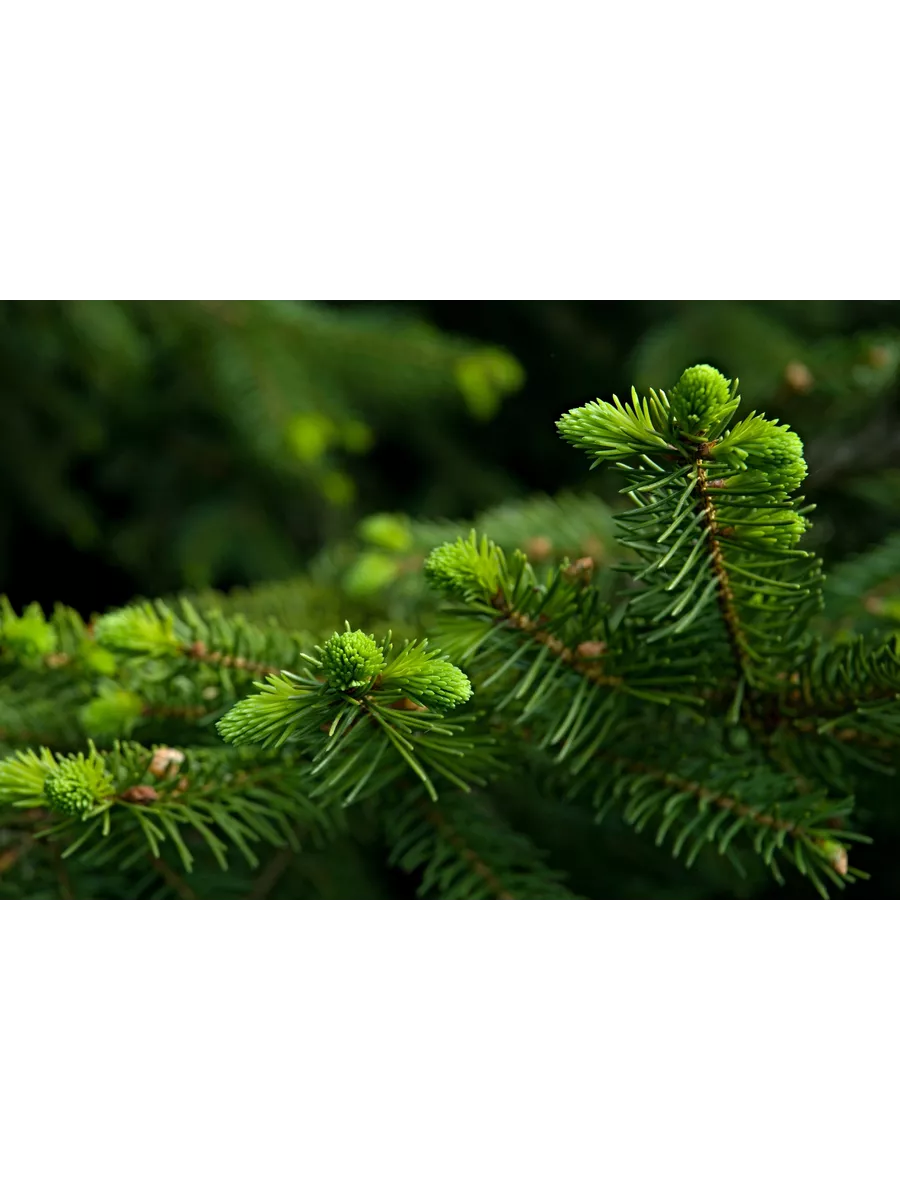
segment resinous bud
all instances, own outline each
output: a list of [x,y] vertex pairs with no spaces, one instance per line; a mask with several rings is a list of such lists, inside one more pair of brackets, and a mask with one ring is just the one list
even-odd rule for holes
[[720,372],[707,364],[701,364],[686,369],[669,395],[671,417],[673,424],[680,432],[694,436],[717,436],[737,407],[740,399],[733,394],[731,382]]

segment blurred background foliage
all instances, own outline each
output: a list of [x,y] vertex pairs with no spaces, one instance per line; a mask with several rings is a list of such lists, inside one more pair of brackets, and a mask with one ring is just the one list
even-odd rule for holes
[[[802,491],[817,507],[809,541],[835,570],[828,595],[828,618],[850,631],[900,629],[900,579],[886,578],[877,554],[854,565],[853,556],[890,540],[884,561],[896,562],[900,506],[900,302],[517,302],[466,303],[120,302],[0,303],[0,584],[15,608],[64,601],[88,616],[134,598],[188,592],[259,621],[271,617],[325,636],[347,616],[378,631],[419,632],[424,597],[419,568],[428,549],[479,516],[479,527],[504,546],[521,545],[535,562],[588,554],[600,564],[616,555],[608,506],[621,502],[614,472],[591,471],[555,434],[560,413],[591,399],[673,384],[686,364],[704,361],[740,378],[744,414],[755,408],[790,424],[804,439],[810,471]],[[696,895],[697,882],[625,830],[612,857],[608,829],[577,831],[587,870],[601,852],[616,874],[610,895]],[[897,895],[900,820],[887,815],[881,820],[868,864],[874,885],[852,890],[859,896]],[[345,894],[340,872],[358,870],[338,849],[310,868],[329,876],[314,892]],[[543,845],[571,838],[564,813],[553,828],[533,831]],[[527,796],[507,796],[509,807],[528,825]],[[747,884],[747,894],[780,894],[758,879]]]
[[418,314],[361,307],[348,310],[293,303],[145,303],[5,303],[0,314],[0,470],[4,499],[0,525],[0,562],[9,593],[67,594],[76,606],[103,606],[132,594],[281,577],[296,569],[320,543],[351,526],[355,515],[384,503],[422,503],[431,511],[470,506],[499,493],[486,458],[467,453],[475,429],[495,416],[504,396],[522,386],[522,368],[509,352],[436,330]]

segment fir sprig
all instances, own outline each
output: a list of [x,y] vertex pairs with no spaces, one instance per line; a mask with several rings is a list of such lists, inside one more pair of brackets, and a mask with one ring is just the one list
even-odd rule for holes
[[481,778],[487,759],[474,740],[463,736],[467,722],[446,720],[446,713],[468,701],[472,690],[464,674],[441,653],[423,644],[407,644],[394,655],[389,633],[380,645],[362,631],[351,631],[348,622],[346,632],[333,635],[315,655],[304,655],[315,671],[285,672],[257,685],[258,693],[239,702],[218,723],[219,731],[228,742],[276,748],[291,740],[303,746],[312,758],[313,774],[322,776],[315,793],[349,805],[384,782],[383,770],[393,778],[408,767],[422,782],[434,800],[438,796],[431,774],[435,772],[464,791]]
[[716,626],[729,649],[734,686],[774,686],[778,673],[791,668],[806,650],[809,618],[821,606],[819,565],[814,556],[796,546],[808,523],[791,493],[806,473],[800,441],[790,430],[755,414],[724,432],[737,407],[736,387],[711,367],[701,366],[685,372],[672,394],[679,400],[675,412],[664,394],[654,397],[656,422],[669,439],[665,447],[638,448],[625,436],[613,446],[595,432],[597,405],[568,413],[558,422],[562,436],[595,456],[623,458],[617,465],[628,481],[624,489],[635,509],[623,518],[623,542],[647,564],[635,574],[643,589],[631,603],[629,614],[648,623],[648,639],[658,640],[680,635],[695,623],[710,648],[716,643]]

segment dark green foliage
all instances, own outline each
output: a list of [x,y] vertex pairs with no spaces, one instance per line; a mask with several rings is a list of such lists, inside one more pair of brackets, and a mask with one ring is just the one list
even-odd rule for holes
[[[518,361],[500,348],[441,333],[412,312],[277,302],[197,302],[0,303],[0,572],[6,579],[24,569],[18,542],[24,532],[52,539],[57,556],[65,550],[79,573],[104,571],[117,581],[126,570],[137,588],[148,593],[287,575],[322,539],[347,529],[363,493],[387,490],[391,471],[377,461],[387,445],[406,456],[409,470],[426,468],[434,493],[466,487],[464,448],[451,429],[481,429],[524,378]],[[75,577],[66,593],[71,600],[83,581]]]
[[548,869],[541,855],[529,839],[511,828],[485,797],[460,795],[436,807],[418,790],[389,801],[383,818],[386,839],[391,851],[389,860],[418,879],[417,894],[420,898],[453,899],[570,899],[576,897],[563,885],[561,873]]
[[545,497],[499,505],[471,523],[437,522],[386,512],[372,514],[291,578],[224,596],[209,591],[134,603],[86,623],[73,610],[2,605],[0,628],[0,894],[106,896],[393,895],[404,872],[409,895],[439,898],[568,898],[616,895],[759,895],[774,881],[790,895],[833,894],[867,875],[870,834],[891,826],[900,730],[900,654],[895,597],[900,564],[894,537],[823,574],[823,546],[800,487],[815,492],[798,434],[781,419],[740,412],[736,385],[710,365],[682,371],[683,359],[667,377],[675,386],[624,402],[592,401],[571,410],[558,423],[564,439],[589,454],[613,509],[596,495]]

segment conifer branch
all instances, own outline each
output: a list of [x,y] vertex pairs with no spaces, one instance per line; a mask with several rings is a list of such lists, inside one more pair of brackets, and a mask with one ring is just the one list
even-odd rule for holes
[[236,670],[262,676],[277,675],[286,667],[267,663],[256,662],[238,655],[225,654],[220,651],[210,651],[204,642],[198,640],[180,648],[181,652],[189,659],[227,670]]
[[707,544],[713,572],[718,582],[716,596],[740,677],[747,678],[752,677],[752,669],[745,635],[740,621],[720,539],[720,533],[715,506],[712,497],[712,487],[725,482],[721,480],[709,481],[703,455],[709,447],[705,443],[698,448],[695,464],[699,500],[708,534]]
[[[693,626],[713,651],[716,639],[709,621],[709,605],[715,598],[741,686],[732,715],[738,716],[744,685],[763,686],[768,682],[771,660],[802,652],[804,619],[818,595],[818,578],[812,557],[795,546],[807,523],[789,496],[806,473],[800,441],[788,428],[753,414],[725,432],[739,401],[735,385],[707,366],[686,370],[669,399],[652,391],[649,404],[633,395],[632,405],[595,403],[567,413],[558,424],[563,437],[594,455],[596,462],[619,457],[615,464],[629,479],[625,490],[636,510],[619,518],[627,529],[622,541],[648,563],[636,576],[644,590],[630,603],[630,613],[649,624],[648,642],[681,637]],[[704,581],[703,562],[708,562],[712,579]],[[651,430],[658,443],[650,445],[644,435]]]
[[574,671],[584,676],[599,687],[618,688],[624,684],[624,677],[607,674],[598,660],[603,656],[607,648],[604,642],[585,642],[573,650],[559,637],[541,628],[541,620],[547,617],[540,616],[536,619],[509,607],[502,595],[496,595],[491,602],[507,624],[524,633],[539,645],[547,647],[550,653]]
[[505,889],[494,873],[471,848],[457,831],[444,817],[437,806],[432,805],[427,807],[422,805],[426,819],[436,826],[442,838],[450,843],[466,862],[485,882],[496,899],[512,900],[514,896]]
[[[247,886],[255,899],[270,894],[305,838],[343,833],[347,805],[368,805],[382,820],[391,861],[417,876],[419,895],[443,898],[572,898],[531,840],[512,828],[487,792],[493,786],[531,830],[548,816],[584,821],[589,813],[552,810],[562,799],[587,798],[598,819],[613,808],[638,833],[648,826],[689,866],[710,846],[741,873],[752,854],[781,880],[780,864],[791,862],[822,894],[864,875],[848,858],[848,845],[867,838],[848,826],[858,788],[895,771],[900,737],[900,637],[856,639],[855,588],[872,596],[860,633],[889,625],[900,541],[867,555],[845,571],[829,594],[830,639],[821,621],[821,564],[799,545],[811,509],[795,494],[806,472],[801,443],[789,428],[755,413],[735,422],[738,388],[709,366],[686,370],[671,392],[582,405],[559,420],[562,437],[623,475],[629,507],[615,517],[626,560],[609,566],[610,514],[596,499],[506,506],[485,517],[480,535],[383,514],[367,517],[358,532],[368,549],[328,548],[305,578],[223,598],[142,602],[102,615],[91,626],[59,605],[49,617],[35,604],[19,612],[0,599],[0,739],[23,746],[0,761],[3,894],[15,894],[25,873],[45,890],[72,893],[64,865],[73,858],[82,895],[103,894],[115,869],[134,894],[162,894],[195,899],[204,892],[204,871],[187,880],[198,858],[226,869],[235,850],[257,877]],[[384,630],[396,618],[411,635],[401,646],[351,627],[315,643],[345,600]],[[441,592],[438,644],[411,639],[435,614],[422,583]]]
[[810,833],[803,823],[797,820],[785,819],[693,781],[682,778],[672,773],[641,762],[610,753],[604,753],[600,757],[619,764],[629,771],[663,782],[677,793],[687,793],[696,798],[701,806],[711,805],[755,825],[781,833],[785,833],[807,844],[822,853],[830,862],[839,875],[846,876],[848,869],[848,857],[846,849],[835,840]]
[[421,873],[419,896],[434,894],[443,899],[571,899],[574,895],[564,886],[560,873],[546,867],[542,856],[527,837],[512,829],[482,795],[456,793],[432,804],[418,790],[404,788],[382,807],[382,817],[390,851],[390,862],[411,873]]

